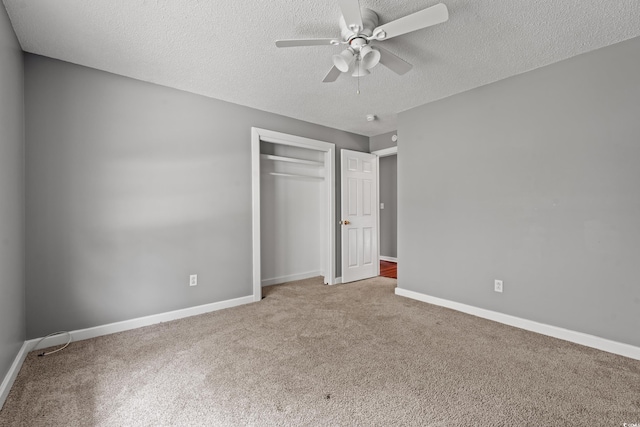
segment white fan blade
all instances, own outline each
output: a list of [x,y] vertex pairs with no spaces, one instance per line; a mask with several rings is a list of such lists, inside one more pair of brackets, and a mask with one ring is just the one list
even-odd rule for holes
[[[359,0],[339,0],[340,8],[346,24],[348,28],[356,32],[361,31],[364,27],[359,4]],[[355,28],[353,27],[358,27],[359,29]]]
[[281,48],[284,47],[295,47],[306,46],[329,45],[336,45],[340,42],[336,39],[328,39],[302,39],[280,40],[276,40],[276,46]]
[[413,66],[409,63],[405,61],[389,51],[379,46],[375,46],[374,49],[377,49],[380,53],[380,63],[399,75],[403,75],[412,69]]
[[334,82],[338,78],[341,73],[341,72],[337,67],[333,66],[332,68],[323,80],[323,82]]
[[448,20],[448,11],[447,6],[441,3],[436,5],[380,26],[373,30],[373,37],[379,40],[384,40],[444,22]]

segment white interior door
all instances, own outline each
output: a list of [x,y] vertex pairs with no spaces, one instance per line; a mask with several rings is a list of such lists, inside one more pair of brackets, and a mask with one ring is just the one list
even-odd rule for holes
[[342,282],[345,283],[377,276],[379,269],[378,234],[378,190],[377,186],[378,172],[378,157],[372,154],[352,151],[342,149],[341,154],[341,185],[342,269]]

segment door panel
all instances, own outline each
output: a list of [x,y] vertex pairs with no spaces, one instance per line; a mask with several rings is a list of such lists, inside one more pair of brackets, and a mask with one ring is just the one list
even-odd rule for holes
[[372,264],[374,256],[372,252],[373,248],[372,241],[372,230],[369,226],[363,229],[363,265],[368,265]]
[[372,201],[374,198],[372,192],[374,186],[373,185],[371,180],[362,180],[363,187],[362,198],[362,214],[365,216],[372,216]]
[[357,207],[358,197],[358,181],[352,178],[348,178],[348,216],[357,216],[358,211]]
[[354,228],[347,230],[349,243],[348,241],[349,248],[348,252],[349,256],[348,266],[352,268],[358,266],[358,247],[357,243],[358,239],[358,230]]
[[378,272],[378,206],[377,173],[378,159],[375,155],[347,150],[341,150],[342,204],[342,282],[344,283],[376,276]]

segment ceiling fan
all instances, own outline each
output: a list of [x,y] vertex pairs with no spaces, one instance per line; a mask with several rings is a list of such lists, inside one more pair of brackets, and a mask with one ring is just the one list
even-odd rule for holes
[[361,11],[358,0],[338,0],[342,13],[340,21],[341,38],[276,40],[276,47],[289,47],[331,45],[335,46],[344,45],[348,46],[341,53],[332,57],[334,65],[322,82],[334,82],[340,74],[350,72],[354,78],[370,74],[369,70],[379,63],[400,75],[407,73],[413,66],[381,46],[371,44],[371,42],[378,42],[441,23],[448,20],[448,11],[447,6],[441,3],[379,26],[379,19],[377,13],[370,9],[365,9]]

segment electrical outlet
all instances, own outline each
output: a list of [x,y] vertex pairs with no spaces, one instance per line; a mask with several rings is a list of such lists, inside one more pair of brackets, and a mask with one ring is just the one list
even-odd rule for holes
[[190,275],[189,282],[189,286],[196,286],[197,284],[197,274],[192,274],[194,275]]
[[380,203],[380,209],[384,209],[384,203]]
[[502,293],[503,291],[503,281],[501,280],[495,280],[494,283],[494,291]]

